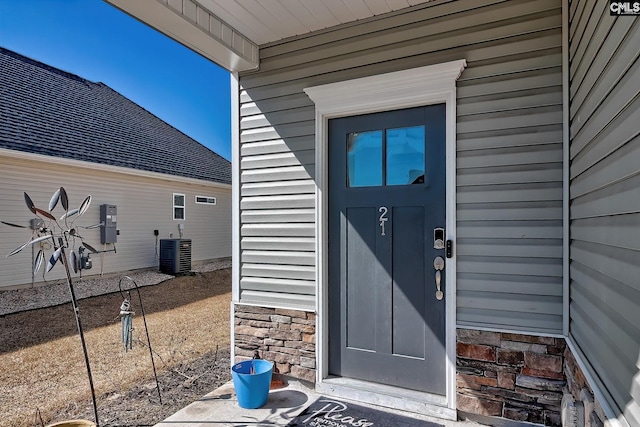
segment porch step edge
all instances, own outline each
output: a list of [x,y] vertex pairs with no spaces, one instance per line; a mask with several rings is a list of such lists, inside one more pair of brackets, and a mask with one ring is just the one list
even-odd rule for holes
[[[325,379],[321,382],[316,383],[316,392],[325,395],[380,407],[383,410],[391,412],[399,411],[399,414],[411,413],[414,418],[429,417],[446,420],[457,420],[457,410],[446,407],[446,397],[374,383],[353,379],[335,377]],[[428,419],[424,421],[433,421]]]

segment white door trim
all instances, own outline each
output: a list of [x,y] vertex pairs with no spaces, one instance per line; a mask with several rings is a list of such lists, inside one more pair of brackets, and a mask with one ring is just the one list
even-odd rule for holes
[[444,63],[306,88],[305,92],[315,104],[316,237],[316,279],[317,287],[316,310],[317,314],[316,337],[316,383],[321,384],[328,375],[328,291],[327,196],[328,180],[327,160],[328,156],[328,120],[333,118],[441,103],[446,103],[446,239],[454,241],[454,253],[452,259],[447,260],[446,289],[446,372],[447,376],[446,407],[455,411],[456,331],[456,250],[456,88],[455,83],[466,66],[465,59]]

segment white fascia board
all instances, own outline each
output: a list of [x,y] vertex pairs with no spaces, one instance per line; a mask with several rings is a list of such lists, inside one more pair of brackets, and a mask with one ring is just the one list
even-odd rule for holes
[[[239,302],[240,298],[241,241],[241,223],[240,200],[241,173],[240,164],[241,160],[240,137],[240,89],[238,73],[232,72],[230,76],[231,122],[232,164],[232,304]],[[232,335],[234,329],[232,320],[231,325]]]
[[[229,25],[205,9],[198,5],[197,10],[201,17],[192,17],[182,11],[175,10],[162,0],[103,0],[113,6],[139,20],[205,57],[229,71],[247,71],[257,69],[259,64],[258,46]],[[204,19],[205,23],[198,24],[199,19]]]
[[52,164],[62,166],[68,166],[93,170],[99,170],[102,172],[109,172],[128,175],[138,177],[143,177],[157,179],[167,181],[210,186],[219,188],[230,189],[232,185],[217,182],[155,172],[110,165],[94,163],[85,161],[31,153],[0,148],[0,158],[5,157],[30,161],[34,161]]

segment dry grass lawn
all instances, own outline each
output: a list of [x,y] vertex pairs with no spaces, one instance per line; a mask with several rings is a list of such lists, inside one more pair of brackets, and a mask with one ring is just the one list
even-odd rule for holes
[[[44,416],[80,400],[91,398],[81,346],[70,303],[60,306],[9,315],[0,318],[0,404],[3,426],[32,426],[37,408]],[[231,294],[231,269],[227,269],[172,279],[161,284],[142,288],[141,292],[157,370],[165,371],[213,350],[229,346],[229,313]],[[117,293],[80,300],[78,304],[85,332],[96,395],[124,392],[133,384],[147,381],[153,385],[153,373],[137,295],[134,290],[132,297],[134,316],[134,349],[124,354],[120,336],[119,308],[123,298]]]

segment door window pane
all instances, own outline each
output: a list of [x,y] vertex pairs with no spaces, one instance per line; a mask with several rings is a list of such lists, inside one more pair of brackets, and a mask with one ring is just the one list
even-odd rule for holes
[[425,169],[425,126],[410,127],[391,129],[386,130],[386,163],[387,161],[386,185],[400,185],[419,184],[424,183]]
[[383,183],[382,170],[383,172],[382,161],[382,139],[383,135],[381,130],[376,131],[360,132],[354,132],[347,135],[347,186],[349,187],[381,186]]

